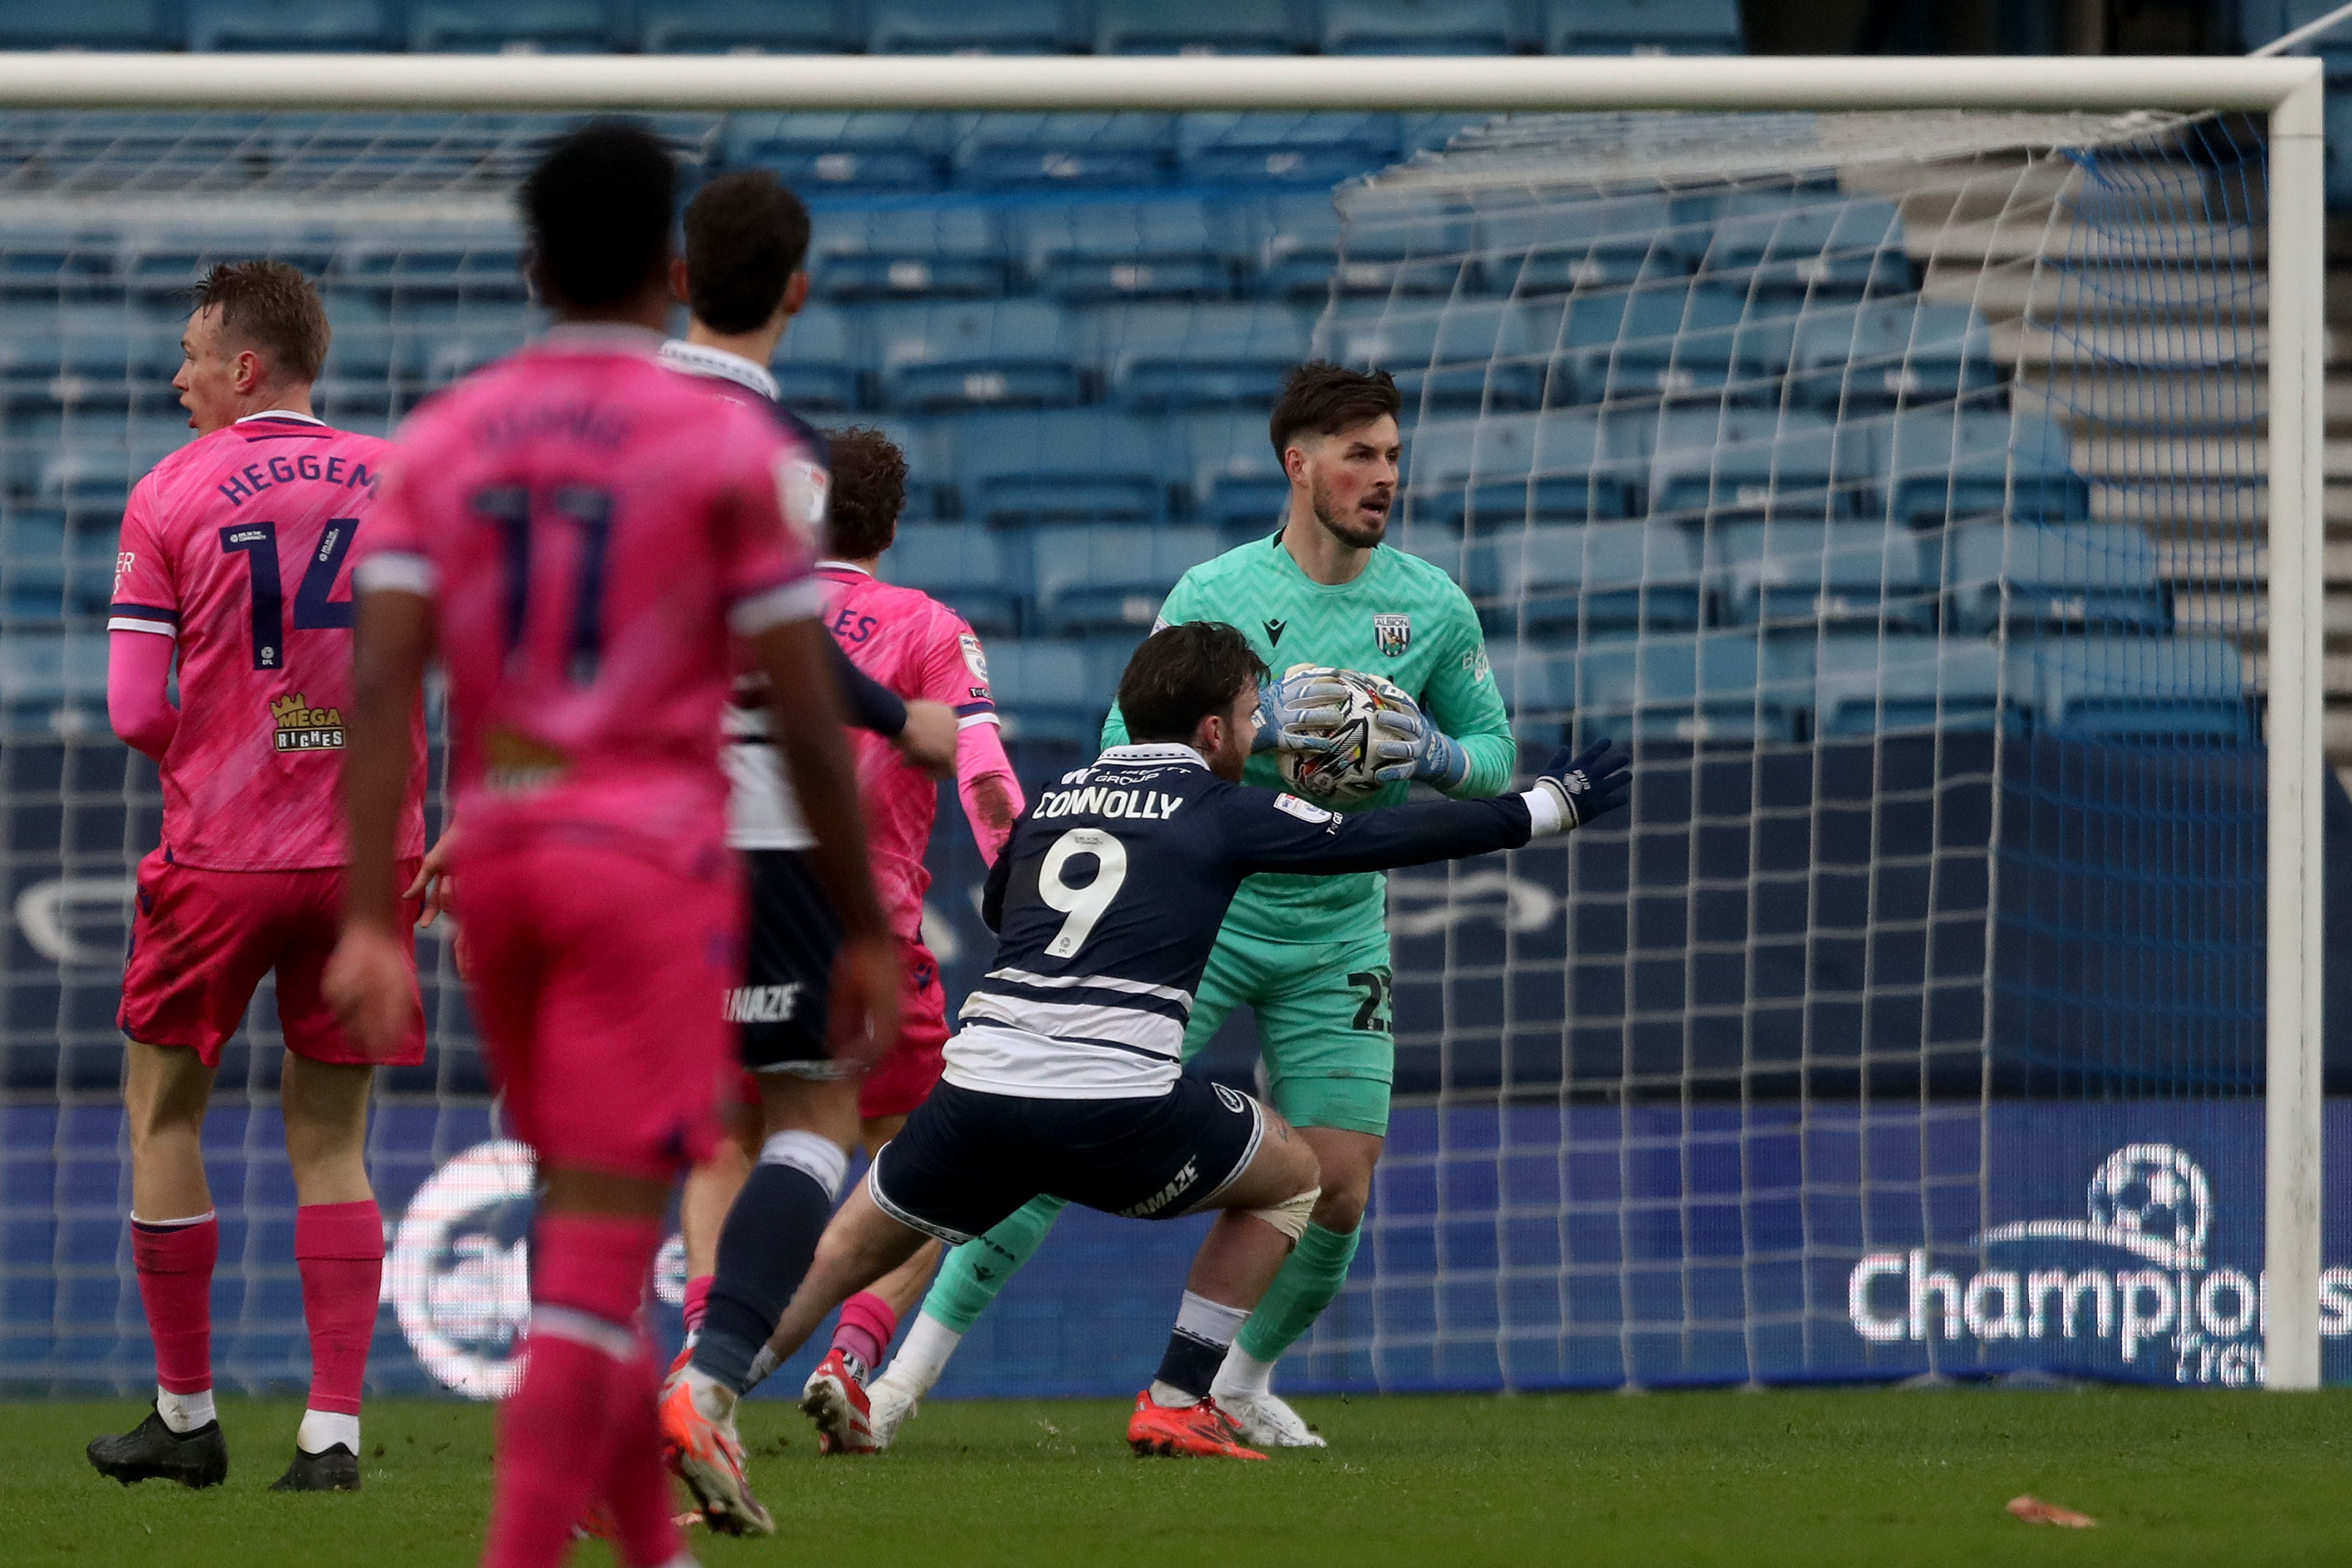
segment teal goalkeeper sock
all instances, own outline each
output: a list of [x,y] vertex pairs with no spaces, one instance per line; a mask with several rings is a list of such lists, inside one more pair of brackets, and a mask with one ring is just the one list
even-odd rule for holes
[[1340,1234],[1311,1222],[1238,1335],[1235,1345],[1245,1353],[1265,1363],[1276,1362],[1298,1339],[1303,1336],[1341,1291],[1360,1238],[1361,1227]]
[[967,1332],[1012,1277],[1041,1246],[1066,1204],[1061,1199],[1040,1195],[983,1235],[950,1251],[921,1307],[922,1313],[960,1334]]

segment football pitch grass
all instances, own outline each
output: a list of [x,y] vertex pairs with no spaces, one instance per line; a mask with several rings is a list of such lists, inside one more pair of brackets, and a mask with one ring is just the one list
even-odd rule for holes
[[[818,1460],[809,1430],[788,1404],[755,1402],[743,1421],[755,1489],[779,1519],[779,1540],[695,1540],[705,1564],[1005,1565],[1250,1564],[1861,1563],[2345,1563],[2352,1559],[2352,1389],[2298,1396],[2096,1388],[2042,1392],[1957,1389],[1300,1400],[1333,1447],[1255,1463],[1134,1459],[1123,1446],[1125,1406],[1107,1402],[934,1403],[907,1427],[898,1451],[877,1460]],[[129,1489],[97,1477],[81,1456],[90,1436],[129,1428],[143,1412],[131,1401],[0,1405],[0,1563],[168,1565],[172,1568],[424,1568],[475,1563],[488,1494],[491,1419],[482,1405],[387,1399],[369,1405],[362,1494],[284,1497],[265,1489],[285,1466],[299,1406],[230,1399],[221,1406],[233,1461],[226,1486],[199,1494],[153,1481]],[[2084,1531],[2019,1523],[2003,1506],[2022,1492],[2092,1514],[2099,1527]],[[601,1548],[583,1547],[574,1563],[603,1565]]]

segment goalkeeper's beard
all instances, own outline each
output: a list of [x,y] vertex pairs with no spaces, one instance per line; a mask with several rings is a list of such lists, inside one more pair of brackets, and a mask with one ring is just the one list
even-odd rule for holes
[[1328,487],[1318,479],[1310,489],[1310,505],[1318,522],[1338,540],[1352,548],[1369,550],[1381,544],[1384,539],[1389,508],[1384,508],[1368,521],[1360,507],[1343,511],[1334,505]]

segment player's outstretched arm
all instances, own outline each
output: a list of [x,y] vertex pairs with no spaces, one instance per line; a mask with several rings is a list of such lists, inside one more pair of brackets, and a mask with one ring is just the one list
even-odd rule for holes
[[992,868],[999,859],[1014,824],[1025,809],[1024,795],[1003,745],[1000,728],[993,722],[977,722],[961,727],[957,746],[957,772],[961,802],[979,850]]

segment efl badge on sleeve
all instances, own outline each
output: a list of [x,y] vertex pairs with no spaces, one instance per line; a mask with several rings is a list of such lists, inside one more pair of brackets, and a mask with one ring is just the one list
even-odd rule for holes
[[1372,623],[1377,647],[1381,655],[1391,658],[1400,657],[1408,649],[1412,631],[1409,615],[1399,613],[1382,613],[1372,616]]

